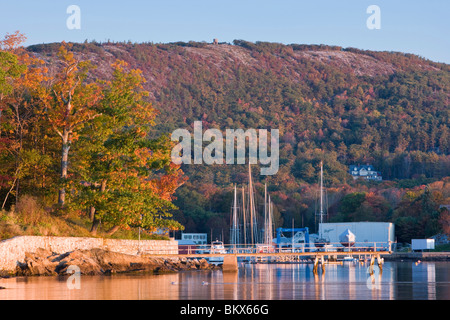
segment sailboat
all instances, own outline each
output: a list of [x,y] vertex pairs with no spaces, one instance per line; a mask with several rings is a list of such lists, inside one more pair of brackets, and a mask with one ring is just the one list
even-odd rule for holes
[[[319,219],[320,217],[319,225],[323,223],[324,210],[323,209],[323,164],[321,161],[320,166],[320,170],[321,168],[320,175],[320,204]],[[319,236],[315,241],[315,246],[320,248],[325,246],[325,245],[329,244],[329,240],[325,239],[322,234],[319,234]]]
[[232,250],[236,251],[236,247],[239,245],[240,239],[240,231],[238,221],[238,208],[237,197],[237,193],[236,184],[234,187],[234,197],[233,208],[232,221],[232,225],[230,235],[230,242],[233,246]]
[[273,204],[272,206],[270,195],[268,196],[268,200],[265,204],[265,207],[267,207],[267,215],[265,218],[265,224],[264,228],[265,232],[265,239],[264,243],[269,246],[273,245],[272,244],[273,238]]
[[264,235],[263,244],[259,246],[259,252],[274,252],[273,242],[272,244],[273,238],[273,209],[270,197],[267,193],[267,185],[265,185],[264,209]]
[[254,198],[252,178],[250,162],[249,165],[249,203],[250,209],[249,207],[250,221],[250,242],[253,247],[257,242],[258,244],[258,232],[257,217],[255,207],[255,202]]
[[[250,164],[249,163],[248,175],[249,173],[248,194],[248,201],[246,204],[245,193],[245,188],[242,186],[242,205],[240,206],[238,202],[237,187],[234,185],[234,196],[230,226],[230,243],[235,251],[243,243],[245,248],[249,244],[253,249],[257,248],[260,250],[273,250],[272,240],[273,242],[273,205],[267,191],[267,185],[265,185],[264,206],[264,221],[262,227],[264,228],[264,232],[262,235],[262,230],[258,227],[257,214],[254,196],[254,189]],[[248,209],[245,208],[248,203]],[[242,219],[242,225],[240,219]]]
[[[230,225],[230,244],[232,244],[235,250],[240,244],[244,244],[245,248],[249,244],[253,247],[258,241],[258,230],[257,217],[255,207],[255,203],[253,191],[253,186],[250,163],[249,168],[248,200],[246,203],[245,194],[245,188],[242,186],[242,204],[239,206],[237,192],[237,185],[234,186],[234,195]],[[242,226],[240,220],[242,218]],[[246,207],[248,203],[248,209]]]

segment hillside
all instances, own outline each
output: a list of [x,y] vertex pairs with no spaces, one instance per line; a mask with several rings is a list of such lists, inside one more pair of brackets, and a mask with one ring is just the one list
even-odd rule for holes
[[[425,192],[424,184],[438,182],[433,185],[434,209],[449,200],[450,145],[449,124],[450,65],[436,63],[414,55],[394,52],[377,52],[323,45],[286,45],[262,42],[252,43],[236,39],[233,44],[222,43],[217,45],[196,42],[163,44],[103,43],[74,44],[73,50],[84,59],[89,60],[97,67],[93,77],[106,78],[111,74],[111,63],[118,59],[128,62],[131,67],[142,69],[153,105],[160,111],[155,132],[169,134],[178,127],[192,129],[193,121],[202,120],[203,128],[234,129],[264,128],[280,130],[280,169],[275,176],[254,176],[260,183],[267,182],[277,207],[277,223],[290,225],[293,217],[298,224],[314,227],[314,204],[319,161],[324,160],[325,181],[329,194],[330,218],[394,220],[398,218],[400,205],[416,205],[402,202],[407,191],[416,192],[414,200],[423,199]],[[188,231],[228,231],[231,184],[247,183],[246,166],[206,166],[192,165],[183,167],[190,181],[177,191],[179,210],[176,214]],[[347,170],[350,164],[370,164],[383,175],[384,183],[354,183]],[[29,50],[48,62],[50,68],[60,44],[30,45]],[[342,198],[359,192],[366,192],[354,209],[342,208]],[[370,215],[367,208],[377,213]]]

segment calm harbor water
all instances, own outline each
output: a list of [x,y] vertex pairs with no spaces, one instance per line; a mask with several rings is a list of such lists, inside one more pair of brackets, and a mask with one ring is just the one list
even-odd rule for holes
[[97,300],[239,300],[444,300],[450,300],[450,262],[385,262],[382,274],[375,265],[373,277],[368,273],[368,263],[345,263],[341,265],[326,265],[325,274],[313,275],[311,264],[241,264],[238,273],[223,273],[219,271],[195,271],[156,275],[136,274],[104,276],[80,276],[80,289],[70,289],[67,283],[67,277],[36,277],[0,279],[0,286],[7,288],[0,290],[0,300],[62,300],[66,299]]

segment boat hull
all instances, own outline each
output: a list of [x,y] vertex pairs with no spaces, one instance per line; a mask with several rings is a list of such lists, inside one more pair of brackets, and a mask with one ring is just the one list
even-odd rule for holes
[[341,242],[341,246],[342,245],[345,247],[350,247],[354,246],[355,242]]

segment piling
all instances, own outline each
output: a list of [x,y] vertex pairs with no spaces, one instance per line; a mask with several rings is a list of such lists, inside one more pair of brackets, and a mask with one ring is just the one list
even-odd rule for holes
[[325,274],[325,269],[324,256],[321,256],[321,263],[322,269],[322,273]]
[[222,269],[223,272],[237,272],[238,270],[237,256],[236,255],[228,254],[229,255],[225,255],[224,258]]
[[319,262],[320,262],[323,275],[325,272],[325,261],[324,256],[320,256],[320,258],[316,255],[313,268],[313,272],[316,276],[318,273],[318,268]]
[[380,274],[382,273],[383,269],[383,261],[384,261],[380,256],[379,254],[376,256],[379,269],[380,270]]

